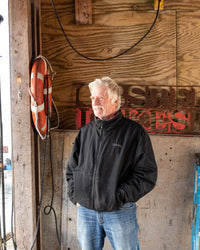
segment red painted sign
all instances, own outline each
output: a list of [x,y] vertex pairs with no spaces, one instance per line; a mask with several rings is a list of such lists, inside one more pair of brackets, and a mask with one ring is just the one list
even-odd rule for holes
[[[194,87],[188,86],[184,87],[162,86],[139,86],[121,85],[123,90],[122,99],[122,105],[121,109],[125,117],[136,121],[142,125],[149,133],[172,134],[177,134],[200,135],[200,87]],[[81,97],[78,91],[83,87],[81,86],[77,90],[76,122],[76,128],[79,129],[84,125],[94,119],[92,109],[80,101]]]

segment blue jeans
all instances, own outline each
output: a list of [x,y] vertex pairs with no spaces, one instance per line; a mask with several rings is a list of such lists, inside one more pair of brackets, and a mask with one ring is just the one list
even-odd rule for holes
[[135,203],[126,203],[123,207],[117,210],[110,212],[99,212],[85,208],[86,207],[80,206],[78,207],[77,226],[78,239],[81,246],[82,250],[99,250],[103,249],[105,236],[107,237],[112,246],[113,250],[140,250],[138,238],[138,233],[139,227],[137,221],[136,212],[137,208]]

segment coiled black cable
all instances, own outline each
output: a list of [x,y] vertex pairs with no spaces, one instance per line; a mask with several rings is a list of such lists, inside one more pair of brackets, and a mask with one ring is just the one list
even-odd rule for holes
[[69,39],[63,27],[61,22],[57,11],[54,2],[54,0],[51,0],[53,8],[57,18],[60,28],[61,29],[66,40],[73,50],[80,56],[88,60],[97,61],[105,61],[109,60],[114,59],[121,56],[125,54],[138,45],[150,32],[154,26],[157,20],[159,12],[160,6],[160,4],[161,0],[158,1],[158,6],[155,19],[154,20],[151,26],[147,32],[134,44],[130,47],[122,52],[114,56],[109,57],[105,58],[94,58],[88,57],[79,52],[72,44]]

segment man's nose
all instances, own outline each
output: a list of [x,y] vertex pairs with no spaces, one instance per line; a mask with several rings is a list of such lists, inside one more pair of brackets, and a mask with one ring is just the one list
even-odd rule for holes
[[93,100],[93,105],[99,105],[100,103],[100,101],[98,97],[95,97]]

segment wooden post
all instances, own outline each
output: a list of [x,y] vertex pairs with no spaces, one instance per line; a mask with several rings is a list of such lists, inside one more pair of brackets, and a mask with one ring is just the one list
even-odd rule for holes
[[[33,136],[32,124],[30,114],[30,97],[28,92],[30,77],[30,63],[32,55],[31,26],[31,0],[14,0],[9,2],[10,34],[10,62],[11,96],[11,118],[12,140],[12,156],[13,178],[14,223],[14,230],[17,247],[17,249],[30,249],[34,238],[36,219],[35,185],[35,170]],[[36,249],[36,244],[34,249]]]
[[92,24],[92,0],[75,0],[75,19],[77,24]]

